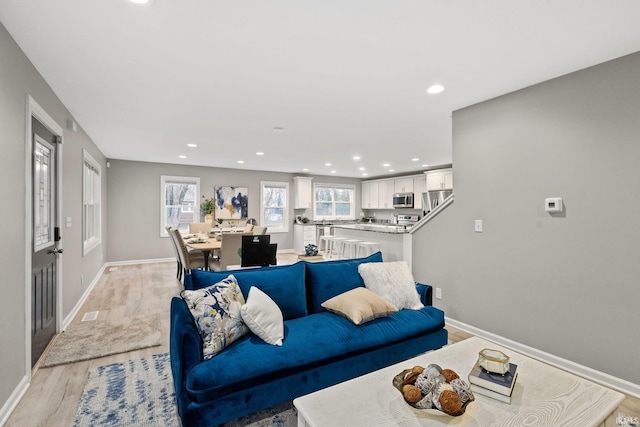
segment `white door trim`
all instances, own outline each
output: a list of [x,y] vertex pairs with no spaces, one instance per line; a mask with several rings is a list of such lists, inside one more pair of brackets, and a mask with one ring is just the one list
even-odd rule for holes
[[[33,147],[32,138],[32,117],[36,119],[51,131],[55,135],[63,139],[63,128],[36,102],[34,98],[27,94],[26,99],[25,130],[25,196],[25,209],[27,220],[25,227],[25,355],[25,375],[30,381],[31,375],[31,300],[32,296],[31,285],[32,252],[33,248],[31,244],[32,238],[32,195],[33,182],[31,168],[31,161]],[[57,206],[55,226],[60,226],[62,215],[62,144],[58,144],[56,155],[56,196]],[[56,257],[56,279],[58,287],[56,305],[56,333],[60,333],[63,310],[62,305],[63,284],[62,279],[62,263],[60,257]],[[62,242],[59,242],[58,248],[62,248]]]

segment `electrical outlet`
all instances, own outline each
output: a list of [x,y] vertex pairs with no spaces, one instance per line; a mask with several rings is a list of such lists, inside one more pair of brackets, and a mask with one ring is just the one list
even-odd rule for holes
[[435,293],[436,299],[437,299],[441,300],[442,298],[442,289],[440,288],[436,288],[436,292]]
[[482,233],[483,231],[483,221],[481,220],[475,220],[475,232]]

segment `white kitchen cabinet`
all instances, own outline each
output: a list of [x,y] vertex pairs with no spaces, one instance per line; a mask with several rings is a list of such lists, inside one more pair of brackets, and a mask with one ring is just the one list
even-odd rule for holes
[[361,182],[361,209],[378,209],[378,181],[369,181],[367,182]]
[[453,189],[453,174],[452,169],[440,169],[442,170],[437,170],[425,172],[426,176],[426,191],[445,189]]
[[413,178],[414,205],[414,209],[422,209],[422,193],[426,191],[426,175],[421,175]]
[[414,181],[412,177],[403,177],[394,179],[394,192],[399,193],[414,192]]
[[395,184],[393,179],[389,179],[387,180],[382,180],[378,181],[378,209],[393,209],[393,195],[395,191]]
[[294,250],[300,254],[305,252],[305,246],[309,244],[317,245],[316,238],[316,225],[294,224]]
[[308,209],[312,208],[312,177],[294,177],[294,209]]

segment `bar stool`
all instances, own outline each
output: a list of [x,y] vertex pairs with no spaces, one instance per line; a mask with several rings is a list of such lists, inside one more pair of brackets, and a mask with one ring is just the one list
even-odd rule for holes
[[342,245],[343,241],[347,240],[346,239],[345,237],[338,237],[332,236],[332,237],[329,241],[329,248],[328,252],[330,259],[334,254],[338,257],[338,252]]
[[[324,236],[328,236],[332,235],[331,231],[331,227],[327,226],[322,226],[318,225],[316,228],[316,241],[318,245],[320,252],[320,246],[321,238]],[[328,241],[324,240],[325,244]]]
[[318,241],[318,250],[319,252],[323,252],[323,253],[328,255],[331,244],[331,242],[335,236],[329,234],[325,234],[321,236],[320,237]]
[[359,258],[368,256],[376,252],[380,251],[380,243],[376,242],[366,241],[361,242],[357,243],[357,251],[356,256]]
[[338,258],[343,259],[348,259],[356,257],[357,249],[357,243],[362,242],[361,240],[353,239],[347,239],[339,243],[340,247],[338,251]]

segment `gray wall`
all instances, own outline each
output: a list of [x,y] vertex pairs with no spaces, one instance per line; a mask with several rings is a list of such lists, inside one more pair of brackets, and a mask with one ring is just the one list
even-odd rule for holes
[[[6,217],[2,222],[2,238],[0,242],[0,262],[2,274],[2,283],[0,287],[0,387],[0,408],[4,405],[30,367],[25,366],[25,343],[31,336],[25,336],[25,283],[25,249],[30,242],[25,242],[25,227],[30,227],[25,210],[25,197],[32,191],[26,186],[25,168],[32,165],[25,165],[25,126],[26,94],[30,94],[60,126],[64,127],[71,115],[16,44],[4,27],[0,25],[0,118],[3,151],[0,161],[1,197]],[[104,163],[104,157],[80,127],[76,133],[64,131],[65,142],[63,150],[63,217],[71,217],[73,222],[71,229],[62,229],[63,244],[65,251],[62,259],[63,277],[63,317],[69,314],[78,301],[88,285],[96,276],[102,267],[106,245],[97,248],[86,257],[82,257],[81,223],[82,167],[82,148],[88,149],[97,161]],[[80,285],[80,275],[84,275],[84,286]],[[106,195],[106,179],[103,179],[103,190]],[[103,203],[103,215],[106,215],[106,203]]]
[[[108,191],[109,206],[108,215],[109,220],[108,227],[110,237],[107,256],[109,262],[167,258],[174,257],[169,240],[160,236],[160,180],[162,175],[199,177],[201,194],[213,198],[215,186],[231,185],[248,187],[249,200],[249,216],[259,221],[260,181],[289,182],[291,205],[293,207],[293,178],[294,174],[246,170],[116,160],[110,160]],[[314,178],[314,182],[333,183],[338,182],[356,185],[356,216],[360,211],[360,180],[356,179],[319,176]],[[288,233],[277,233],[271,234],[273,242],[278,244],[278,250],[293,249],[293,225]],[[290,208],[291,225],[294,219],[294,209]],[[305,214],[304,210],[295,210],[295,214]],[[305,212],[310,218],[311,212]]]
[[[531,87],[455,112],[453,116],[453,158],[455,185],[455,203],[415,234],[413,263],[415,278],[443,289],[443,300],[434,302],[451,318],[640,385],[638,325],[640,321],[639,301],[640,181],[640,52]],[[543,204],[545,197],[564,197],[564,214],[553,216],[544,212]],[[484,220],[484,233],[474,233],[475,219]]]

